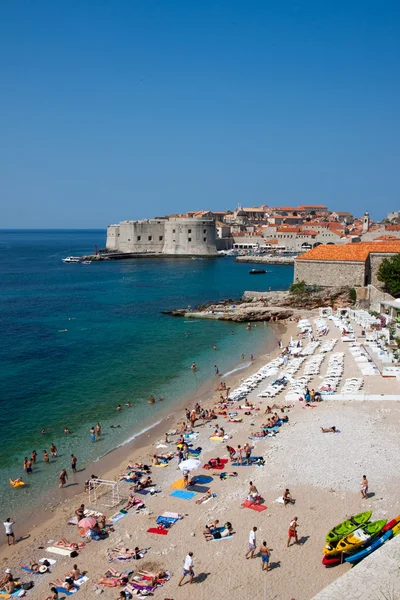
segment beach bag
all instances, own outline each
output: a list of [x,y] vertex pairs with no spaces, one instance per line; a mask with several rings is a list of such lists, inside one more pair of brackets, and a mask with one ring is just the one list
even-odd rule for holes
[[29,590],[33,588],[34,586],[34,582],[32,581],[28,581],[30,582],[23,583],[21,587],[25,590]]

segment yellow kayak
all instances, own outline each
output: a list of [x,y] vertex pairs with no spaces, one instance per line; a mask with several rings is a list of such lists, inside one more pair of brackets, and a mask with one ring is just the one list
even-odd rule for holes
[[400,522],[398,523],[392,528],[393,534],[393,536],[395,536],[399,534],[400,534]]
[[9,481],[11,486],[15,488],[20,487],[24,487],[26,485],[25,482],[16,480],[12,480],[10,477]]
[[365,525],[357,529],[340,540],[336,546],[327,544],[323,551],[325,555],[331,555],[341,553],[349,553],[353,552],[366,543],[374,536],[380,532],[386,524],[388,520],[379,520]]

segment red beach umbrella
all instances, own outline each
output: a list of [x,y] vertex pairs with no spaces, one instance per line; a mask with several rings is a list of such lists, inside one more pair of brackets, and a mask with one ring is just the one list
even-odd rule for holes
[[85,529],[89,529],[93,527],[97,524],[97,520],[93,517],[86,517],[82,519],[81,519],[78,524],[79,526]]

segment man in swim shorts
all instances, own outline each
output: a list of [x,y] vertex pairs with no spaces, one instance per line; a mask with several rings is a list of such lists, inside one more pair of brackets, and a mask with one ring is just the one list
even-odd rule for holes
[[269,571],[270,569],[269,565],[270,551],[267,546],[266,541],[263,541],[262,546],[261,544],[259,552],[260,551],[262,562],[262,568],[263,572],[264,570]]
[[294,517],[289,526],[288,533],[287,547],[289,547],[292,538],[294,538],[296,544],[299,544],[297,533],[297,528],[298,524],[297,521],[297,517]]
[[15,545],[15,538],[13,530],[13,526],[14,522],[11,518],[7,518],[5,522],[3,524],[5,528],[5,531],[7,538],[8,545]]
[[363,499],[367,499],[368,497],[368,481],[365,474],[363,476],[361,484],[361,494]]

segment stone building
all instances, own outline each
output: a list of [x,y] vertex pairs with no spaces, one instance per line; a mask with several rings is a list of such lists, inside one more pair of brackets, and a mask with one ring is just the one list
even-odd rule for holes
[[353,243],[342,245],[319,245],[295,259],[294,282],[304,281],[309,285],[317,285],[325,287],[339,286],[362,287],[371,284],[381,289],[382,284],[377,278],[378,269],[383,259],[400,253],[400,241],[394,241]]
[[173,217],[162,219],[148,219],[136,221],[123,221],[116,225],[109,225],[107,229],[107,236],[106,249],[112,252],[127,253],[146,253],[170,255],[213,255],[217,254],[216,243],[216,233],[215,220],[211,218],[199,218]]

